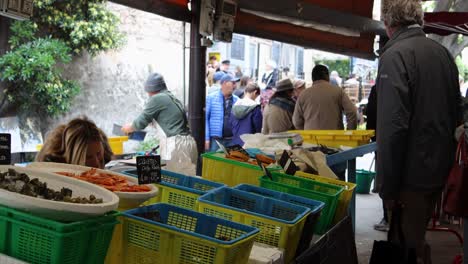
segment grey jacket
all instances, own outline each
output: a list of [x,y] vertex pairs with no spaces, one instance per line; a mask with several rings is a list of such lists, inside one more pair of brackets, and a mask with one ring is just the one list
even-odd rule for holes
[[423,192],[428,191],[440,191],[444,186],[450,169],[453,164],[456,145],[453,135],[457,125],[461,123],[461,99],[458,80],[458,69],[450,53],[444,47],[432,40],[427,38],[419,26],[415,25],[403,28],[396,32],[384,48],[380,61],[377,83],[377,130],[379,134],[377,138],[378,148],[377,171],[382,181],[381,197],[385,199],[396,199],[401,191]]

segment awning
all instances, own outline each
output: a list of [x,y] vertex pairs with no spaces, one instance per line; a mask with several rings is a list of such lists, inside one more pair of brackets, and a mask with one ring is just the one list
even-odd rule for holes
[[[239,8],[234,32],[298,45],[357,57],[371,59],[375,57],[373,50],[374,34],[378,29],[382,30],[382,26],[379,22],[372,20],[373,0],[302,0],[298,1],[284,0],[273,1],[269,0],[239,0]],[[190,22],[191,18],[187,0],[111,0],[113,2],[181,21]]]
[[452,34],[462,34],[468,36],[468,13],[464,12],[438,12],[434,13],[425,13],[425,20],[424,31],[427,33],[431,33],[444,36]]

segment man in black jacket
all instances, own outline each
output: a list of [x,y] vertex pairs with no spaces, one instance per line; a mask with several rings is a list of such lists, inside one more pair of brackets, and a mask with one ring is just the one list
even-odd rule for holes
[[[406,247],[416,249],[419,263],[430,263],[430,252],[425,240],[426,227],[446,181],[450,169],[453,164],[456,145],[454,138],[454,130],[461,121],[461,99],[458,80],[458,71],[453,58],[445,47],[426,37],[421,27],[423,23],[423,13],[420,0],[384,0],[382,14],[390,40],[385,46],[381,53],[377,83],[378,98],[377,113],[378,148],[377,171],[382,183],[380,193],[389,211],[398,206],[402,206],[401,222]],[[398,244],[402,239],[393,232],[388,237]]]

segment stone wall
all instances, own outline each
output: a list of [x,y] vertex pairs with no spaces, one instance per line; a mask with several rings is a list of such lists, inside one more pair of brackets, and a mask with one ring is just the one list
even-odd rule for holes
[[108,6],[110,10],[119,16],[121,21],[120,30],[126,34],[126,44],[119,50],[105,53],[93,58],[86,54],[76,58],[73,62],[64,69],[64,76],[78,81],[82,88],[81,94],[75,99],[70,113],[51,121],[48,127],[53,128],[58,124],[80,115],[86,115],[107,133],[111,135],[113,123],[123,124],[131,121],[142,111],[147,95],[143,89],[143,84],[147,77],[152,71],[156,71],[164,75],[169,89],[179,98],[183,101],[184,90],[183,77],[183,58],[184,54],[183,43],[183,23],[168,19],[152,14],[132,9],[109,2]]

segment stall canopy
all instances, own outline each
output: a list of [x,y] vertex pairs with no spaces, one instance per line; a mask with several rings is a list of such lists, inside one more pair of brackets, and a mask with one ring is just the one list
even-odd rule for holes
[[424,29],[426,33],[431,33],[445,36],[452,34],[460,34],[468,36],[468,13],[458,12],[439,12],[435,13],[425,13],[425,22]]
[[[373,45],[375,33],[384,32],[382,23],[372,20],[373,0],[299,0],[295,1],[287,0],[278,1],[264,0],[238,0],[239,9],[234,30],[237,33],[265,38],[346,55],[370,59],[375,58]],[[187,7],[189,0],[112,0],[113,2],[181,21],[191,22],[191,14]]]

